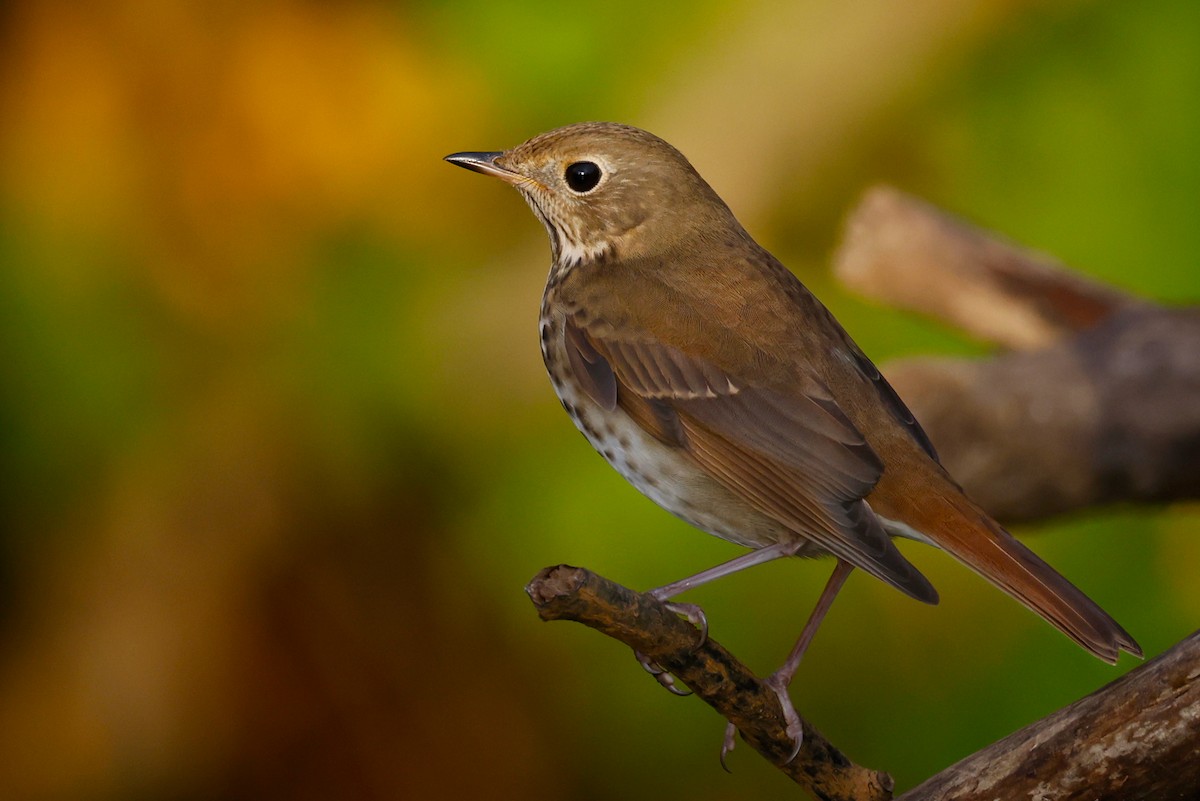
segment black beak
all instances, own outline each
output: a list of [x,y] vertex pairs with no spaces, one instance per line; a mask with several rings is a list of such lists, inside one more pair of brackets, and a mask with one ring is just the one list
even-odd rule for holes
[[484,174],[493,176],[514,184],[525,179],[521,175],[496,164],[494,160],[503,155],[503,152],[461,152],[446,156],[444,160],[461,167]]

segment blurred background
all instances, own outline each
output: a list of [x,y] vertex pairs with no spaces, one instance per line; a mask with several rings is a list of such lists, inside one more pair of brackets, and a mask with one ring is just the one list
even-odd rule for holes
[[[1106,2],[813,0],[809,2],[508,2],[11,0],[0,5],[0,797],[11,799],[759,798],[790,784],[743,745],[725,776],[716,760],[724,721],[699,701],[665,694],[619,645],[577,625],[539,623],[522,587],[545,564],[578,563],[639,589],[663,584],[735,555],[738,549],[688,528],[630,489],[574,432],[542,373],[535,319],[550,252],[542,229],[512,189],[440,162],[449,151],[504,149],[552,126],[605,118],[647,127],[681,147],[755,235],[817,292],[876,360],[923,353],[984,354],[951,330],[858,300],[831,282],[826,265],[842,216],[867,186],[885,180],[1140,295],[1182,303],[1200,296],[1200,5],[1188,0]],[[794,686],[798,708],[860,763],[893,772],[902,788],[1100,686],[1136,663],[1105,666],[945,556],[912,546],[906,550],[942,591],[942,606],[929,609],[856,575],[835,606]],[[1200,619],[1200,509],[1108,509],[1018,533],[1110,610],[1153,656],[1189,633]],[[772,563],[695,592],[719,640],[764,674],[784,657],[827,576],[830,564]]]

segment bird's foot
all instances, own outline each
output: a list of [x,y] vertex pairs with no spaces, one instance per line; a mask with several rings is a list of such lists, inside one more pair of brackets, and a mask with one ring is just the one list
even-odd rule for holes
[[800,751],[803,741],[803,726],[801,720],[792,703],[788,690],[790,678],[777,672],[768,677],[764,683],[776,693],[781,705],[785,722],[785,731],[787,735],[794,743],[792,750],[783,764],[788,764],[794,760]]
[[[664,598],[659,597],[652,592],[656,599],[663,602],[670,611],[685,618],[700,630],[700,639],[695,647],[699,648],[707,641],[708,631],[707,618],[700,606],[694,604],[669,602]],[[641,652],[635,651],[635,655],[640,665],[657,680],[659,684],[674,694],[682,696],[691,695],[691,691],[680,688],[670,672]]]
[[[764,680],[764,684],[775,692],[781,704],[785,722],[785,732],[793,744],[792,750],[782,764],[788,764],[794,760],[800,751],[803,741],[803,724],[790,699],[787,678],[776,672]],[[727,755],[734,750],[736,745],[737,727],[730,721],[726,726],[720,756],[721,765],[727,772],[731,772],[727,764]]]
[[724,734],[723,741],[720,753],[720,763],[723,769],[728,773],[733,773],[729,767],[726,760],[728,754],[733,751],[736,746],[736,738],[738,730],[733,722],[728,722]]
[[641,652],[635,651],[634,654],[641,666],[656,679],[659,684],[672,693],[679,696],[692,695],[691,691],[682,688],[677,684],[673,675],[660,665]]
[[708,624],[706,615],[701,607],[695,604],[670,602],[664,604],[672,612],[684,618],[699,629],[701,637],[694,648],[699,648],[706,643],[708,635]]

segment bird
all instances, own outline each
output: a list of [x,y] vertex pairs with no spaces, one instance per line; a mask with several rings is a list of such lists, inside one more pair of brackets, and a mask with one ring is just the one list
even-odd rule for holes
[[[550,236],[551,264],[540,308],[539,331],[544,363],[560,403],[592,446],[631,484],[663,508],[703,531],[751,549],[723,564],[649,591],[708,631],[701,608],[671,601],[687,589],[781,557],[833,556],[834,569],[787,660],[764,681],[777,693],[797,753],[803,734],[787,690],[816,631],[851,570],[858,568],[922,603],[938,603],[933,584],[896,548],[893,537],[913,539],[940,548],[1049,622],[1097,658],[1115,664],[1122,650],[1141,657],[1140,646],[1109,614],[990,517],[943,468],[932,443],[904,402],[831,313],[783,264],[756,242],[682,153],[662,139],[635,126],[587,121],[544,132],[509,150],[460,152],[444,157],[451,164],[500,179],[518,189]],[[727,724],[721,762],[736,742],[733,724]],[[645,668],[663,671],[639,655]]]

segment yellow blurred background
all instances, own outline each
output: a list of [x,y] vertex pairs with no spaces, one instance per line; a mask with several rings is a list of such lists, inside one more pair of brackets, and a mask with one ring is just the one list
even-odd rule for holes
[[[1184,0],[1061,2],[963,0],[544,4],[535,2],[13,0],[0,6],[0,795],[6,799],[755,798],[789,791],[788,781],[743,747],[725,776],[716,761],[723,721],[700,702],[663,693],[622,647],[576,625],[539,623],[521,587],[543,565],[579,563],[636,588],[661,585],[734,555],[738,549],[689,529],[631,490],[573,431],[542,374],[535,322],[549,251],[541,228],[512,190],[440,162],[449,151],[503,149],[552,126],[602,118],[642,125],[680,146],[751,230],[823,298],[876,360],[919,353],[983,353],[950,330],[854,299],[831,282],[826,263],[842,216],[868,184],[887,180],[1133,292],[1168,301],[1196,300],[1200,246],[1200,5]],[[944,556],[908,548],[942,592],[942,606],[929,610],[864,577],[854,577],[830,615],[794,687],[798,707],[858,762],[893,772],[902,787],[1098,687],[1135,663],[1106,667]],[[1183,505],[1164,510],[1103,510],[1036,530],[1033,546],[1095,597],[1155,655],[1192,630],[1200,616],[1200,512]],[[828,574],[828,564],[769,564],[696,592],[717,638],[762,673],[782,659]]]

